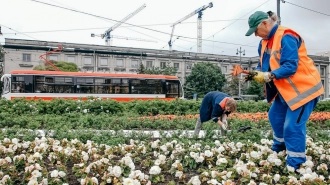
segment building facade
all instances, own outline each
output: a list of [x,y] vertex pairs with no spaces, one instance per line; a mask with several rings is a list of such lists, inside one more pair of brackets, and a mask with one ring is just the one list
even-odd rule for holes
[[[9,73],[13,70],[31,70],[36,66],[45,64],[44,60],[40,59],[41,55],[58,48],[59,44],[63,47],[62,51],[47,55],[48,60],[72,62],[76,64],[81,72],[123,73],[136,73],[141,62],[146,68],[161,67],[169,64],[178,69],[177,74],[183,84],[186,76],[190,74],[195,63],[202,62],[209,62],[222,69],[223,74],[229,76],[235,64],[241,64],[244,69],[251,70],[255,69],[259,61],[259,57],[245,57],[221,55],[176,51],[159,50],[136,48],[81,44],[56,42],[33,40],[11,39],[6,38],[4,48],[5,48],[4,73]],[[329,57],[321,56],[310,56],[314,61],[320,71],[322,82],[325,87],[324,97],[329,97]]]

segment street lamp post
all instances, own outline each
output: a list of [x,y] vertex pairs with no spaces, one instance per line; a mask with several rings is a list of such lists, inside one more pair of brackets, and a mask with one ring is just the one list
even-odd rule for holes
[[[237,52],[236,55],[238,55],[239,53],[240,57],[240,65],[242,68],[241,62],[242,64],[241,57],[242,52],[244,57],[245,55],[245,50],[242,51],[240,46],[239,51],[237,48]],[[239,82],[239,92],[238,96],[241,97],[241,82],[242,74],[240,74],[239,80],[238,84]]]

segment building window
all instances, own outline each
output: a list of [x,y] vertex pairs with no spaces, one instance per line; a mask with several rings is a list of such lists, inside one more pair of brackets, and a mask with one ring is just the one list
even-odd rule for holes
[[153,61],[146,61],[146,68],[148,69],[153,67],[152,62]]
[[23,61],[26,62],[31,62],[31,54],[23,54]]
[[223,66],[222,68],[222,72],[225,73],[227,73],[227,70],[228,66]]
[[186,67],[186,69],[191,70],[192,68],[192,64],[187,64]]
[[52,55],[50,55],[49,58],[50,61],[58,61],[58,56],[54,55],[56,56]]
[[131,68],[138,68],[138,60],[132,60],[131,63]]
[[67,58],[67,62],[70,62],[75,63],[75,57],[73,56],[68,56]]
[[174,63],[174,68],[179,69],[179,63]]
[[165,68],[166,66],[166,62],[160,62],[160,66],[161,68]]
[[84,60],[84,64],[87,65],[92,65],[92,58],[90,57],[85,57]]
[[123,59],[117,59],[116,62],[116,66],[119,67],[124,67],[124,63]]
[[320,67],[320,75],[323,76],[325,75],[325,67]]
[[100,65],[103,66],[107,66],[108,64],[108,59],[106,58],[101,58],[100,61]]

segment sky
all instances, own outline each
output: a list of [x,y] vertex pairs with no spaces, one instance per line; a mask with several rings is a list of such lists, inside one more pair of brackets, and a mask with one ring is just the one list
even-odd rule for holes
[[[91,33],[99,35],[136,10],[145,3],[146,7],[126,22],[111,32],[111,35],[133,38],[136,40],[117,39],[113,37],[112,46],[169,50],[168,43],[172,29],[171,25],[199,8],[212,2],[214,6],[203,11],[202,22],[202,34],[203,42],[202,53],[229,55],[236,55],[238,48],[245,52],[245,56],[258,56],[257,47],[261,38],[252,35],[246,38],[245,34],[248,29],[248,17],[256,11],[270,11],[277,12],[277,0],[161,0],[95,0],[91,1],[83,0],[0,0],[0,22],[3,34],[0,38],[0,43],[4,44],[5,38],[25,39],[87,44],[105,45],[105,41],[100,37],[91,37]],[[330,51],[330,0],[290,0],[280,4],[281,25],[289,27],[299,33],[304,40],[309,54],[320,52]],[[178,51],[197,52],[197,47],[197,14],[175,26],[174,35],[172,39],[173,45],[172,49]],[[91,14],[96,16],[88,15],[40,3],[41,2],[63,7]],[[144,41],[136,41],[140,38]]]

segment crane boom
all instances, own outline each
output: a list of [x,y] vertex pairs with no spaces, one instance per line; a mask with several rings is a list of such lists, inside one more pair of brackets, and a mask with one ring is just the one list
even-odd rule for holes
[[146,7],[146,6],[144,3],[143,5],[133,12],[131,13],[123,19],[104,32],[104,34],[102,34],[102,39],[106,37],[106,42],[108,46],[110,44],[109,41],[111,37],[110,34],[110,32],[117,28],[122,24],[124,23],[138,13]]
[[[200,35],[202,26],[201,25],[201,21],[202,11],[206,10],[207,8],[211,8],[213,7],[213,3],[211,2],[207,5],[205,5],[197,9],[181,19],[175,22],[175,23],[171,25],[172,29],[171,35],[170,37],[170,41],[168,42],[170,50],[172,50],[172,39],[175,27],[177,24],[182,23],[182,22],[196,14],[199,14],[198,19],[198,35]],[[200,40],[199,38],[198,43],[201,42],[201,38]]]

